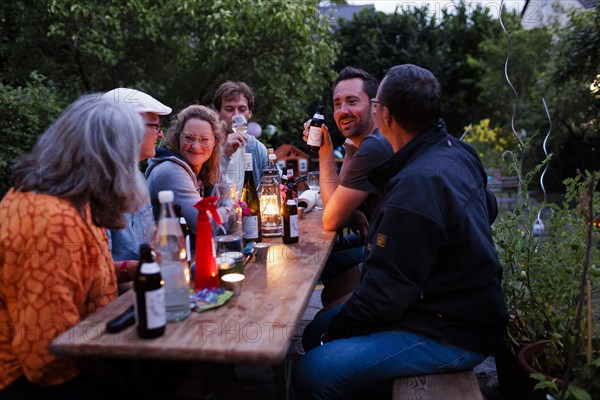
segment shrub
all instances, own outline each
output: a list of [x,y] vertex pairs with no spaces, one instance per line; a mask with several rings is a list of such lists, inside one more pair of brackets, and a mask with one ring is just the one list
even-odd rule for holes
[[43,75],[34,72],[30,74],[30,79],[25,87],[14,87],[0,83],[0,114],[4,116],[0,122],[0,198],[4,196],[10,185],[10,167],[15,158],[31,149],[38,137],[51,123],[59,114],[67,102],[63,99],[58,91],[49,85],[44,83],[45,79]]

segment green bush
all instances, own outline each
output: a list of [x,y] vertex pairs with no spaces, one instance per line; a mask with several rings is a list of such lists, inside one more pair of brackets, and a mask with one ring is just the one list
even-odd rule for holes
[[34,72],[30,75],[30,79],[25,87],[14,87],[0,83],[0,114],[4,116],[0,122],[0,198],[4,196],[9,187],[10,171],[10,166],[17,157],[31,149],[39,136],[52,122],[56,118],[67,103],[57,90],[44,83],[45,79],[43,75]]

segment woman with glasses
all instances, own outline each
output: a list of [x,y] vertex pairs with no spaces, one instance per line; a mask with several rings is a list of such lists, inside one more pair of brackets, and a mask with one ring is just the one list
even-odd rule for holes
[[158,193],[163,190],[172,190],[174,194],[174,204],[180,204],[183,215],[195,236],[196,230],[197,210],[193,207],[203,196],[211,194],[213,184],[221,180],[220,165],[221,148],[224,142],[224,134],[225,126],[214,111],[204,106],[198,105],[191,105],[180,112],[171,126],[167,131],[165,139],[165,148],[158,149],[157,155],[149,160],[149,165],[146,171],[146,175],[155,218],[157,218],[160,208],[158,200]]
[[[151,243],[153,238],[155,221],[145,178],[142,171],[130,169],[131,179],[142,184],[145,194],[144,204],[138,212],[123,214],[127,222],[123,229],[106,229],[109,240],[109,245],[117,271],[117,277],[119,284],[119,293],[131,288],[131,282],[139,266],[140,252],[140,245],[144,243]],[[128,106],[142,117],[144,124],[144,134],[140,148],[139,161],[143,161],[155,155],[157,143],[163,138],[162,126],[159,117],[170,114],[172,110],[151,96],[137,89],[123,88],[117,88],[105,93],[102,97],[112,103],[118,103]]]

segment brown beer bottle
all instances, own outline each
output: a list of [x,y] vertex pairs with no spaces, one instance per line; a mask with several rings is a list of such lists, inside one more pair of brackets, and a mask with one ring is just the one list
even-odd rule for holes
[[291,244],[298,243],[299,239],[298,209],[295,200],[289,198],[286,202],[286,206],[284,216],[284,227],[283,242],[286,244]]
[[307,143],[307,148],[311,151],[318,152],[322,143],[322,134],[321,127],[325,121],[324,119],[323,112],[324,107],[321,105],[317,106],[317,110],[313,116],[309,127]]
[[138,336],[145,339],[158,337],[164,334],[166,323],[166,317],[164,285],[159,266],[154,260],[152,249],[147,243],[140,246],[140,265],[136,274],[134,285],[135,294],[134,299],[135,317]]

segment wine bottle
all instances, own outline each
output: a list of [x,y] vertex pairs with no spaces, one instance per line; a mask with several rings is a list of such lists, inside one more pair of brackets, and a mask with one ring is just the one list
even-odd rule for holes
[[176,216],[173,207],[174,191],[160,191],[158,195],[160,206],[158,225],[154,242],[154,249],[156,250],[161,273],[165,286],[165,301],[167,321],[171,322],[184,320],[190,313],[189,288],[189,271],[186,258],[185,244],[179,220]]
[[280,184],[281,182],[281,177],[282,173],[277,163],[276,156],[273,149],[269,147],[268,152],[268,165],[263,171],[262,176],[270,176],[277,180],[277,183]]
[[307,143],[307,148],[311,151],[318,152],[322,143],[322,133],[321,128],[324,122],[323,111],[324,107],[320,104],[317,108],[317,110],[313,116],[309,127]]
[[295,182],[293,163],[290,161],[287,162],[286,179],[286,199],[293,199],[297,203],[298,194],[296,180]]
[[286,210],[284,214],[284,229],[283,242],[286,244],[291,244],[298,243],[299,237],[298,212],[296,202],[292,199],[288,199],[286,202]]
[[249,212],[245,211],[242,221],[243,238],[244,244],[251,241],[260,242],[262,239],[262,232],[260,208],[260,203],[253,175],[253,168],[252,153],[244,153],[244,162],[245,174],[241,197],[241,201],[246,203]]
[[150,245],[143,243],[140,247],[140,263],[134,282],[134,300],[135,318],[138,336],[145,339],[158,337],[164,334],[166,325],[165,292],[159,265],[155,262]]

